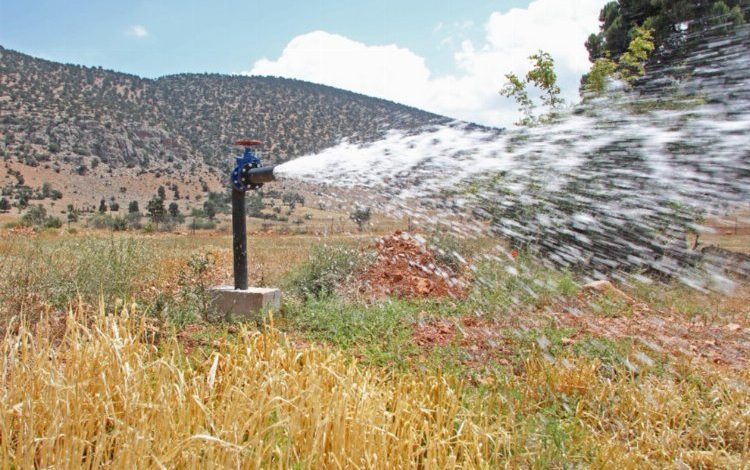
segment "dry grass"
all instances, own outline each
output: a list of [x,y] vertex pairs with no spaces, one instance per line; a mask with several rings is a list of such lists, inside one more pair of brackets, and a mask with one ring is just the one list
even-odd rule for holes
[[683,464],[698,468],[738,468],[748,465],[750,454],[750,398],[746,376],[731,378],[678,364],[671,375],[643,371],[640,377],[620,372],[604,375],[598,362],[572,359],[550,364],[535,354],[527,360],[524,374],[488,378],[485,387],[468,389],[459,381],[435,371],[415,375],[383,374],[378,370],[359,366],[339,353],[313,347],[297,351],[272,329],[264,334],[243,330],[234,338],[225,337],[203,355],[185,358],[174,335],[164,335],[157,344],[154,325],[125,308],[112,315],[97,314],[84,325],[71,313],[62,343],[54,346],[44,322],[35,331],[22,327],[2,342],[0,457],[3,467],[72,468],[110,466],[117,468],[179,467],[306,468],[482,468],[500,466],[548,468],[578,463],[599,467],[644,468]]

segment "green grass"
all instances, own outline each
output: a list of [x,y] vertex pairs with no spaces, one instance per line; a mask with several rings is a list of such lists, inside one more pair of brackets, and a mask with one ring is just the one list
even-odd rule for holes
[[521,255],[515,262],[510,261],[506,263],[492,262],[484,262],[479,265],[477,271],[475,288],[470,298],[477,310],[489,315],[516,312],[519,308],[534,309],[541,308],[560,298],[573,296],[578,293],[579,288],[572,273],[565,271],[558,271],[547,268]]
[[340,246],[318,245],[313,247],[307,261],[294,269],[286,278],[285,284],[289,293],[301,298],[322,298],[332,294],[343,285],[351,284],[356,274],[362,270],[372,261],[372,257],[364,254],[355,248],[344,247]]
[[93,305],[102,300],[107,304],[113,304],[133,296],[137,285],[154,278],[159,273],[151,267],[155,260],[153,255],[143,242],[134,239],[85,237],[59,240],[52,242],[35,239],[19,241],[14,250],[0,260],[0,270],[3,274],[0,284],[0,304],[20,312],[41,302],[55,309],[62,309],[79,300]]
[[370,305],[348,301],[338,296],[328,296],[321,299],[309,299],[305,302],[290,302],[285,307],[285,316],[289,325],[293,330],[301,332],[309,339],[327,343],[346,350],[351,350],[362,357],[365,362],[377,365],[390,365],[402,367],[406,358],[418,351],[411,341],[412,325],[421,311],[419,304],[394,300]]

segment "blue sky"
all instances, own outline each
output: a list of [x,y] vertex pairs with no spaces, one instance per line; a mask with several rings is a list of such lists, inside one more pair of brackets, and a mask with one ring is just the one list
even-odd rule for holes
[[[529,4],[528,0],[395,1],[391,0],[345,2],[340,0],[296,1],[281,0],[275,1],[120,1],[0,0],[0,45],[57,61],[96,65],[149,77],[182,72],[208,72],[231,73],[246,69],[256,60],[279,55],[291,38],[316,30],[323,30],[369,44],[400,44],[427,58],[428,65],[442,72],[451,72],[451,50],[438,44],[442,37],[435,29],[439,24],[448,25],[472,22],[474,27],[465,33],[478,37],[481,33],[481,25],[491,13]],[[147,36],[128,35],[127,31],[134,25],[144,26]]]
[[[576,22],[579,37],[585,29],[596,30],[595,18],[603,0],[461,0],[299,1],[158,1],[112,2],[102,1],[0,0],[0,46],[57,61],[93,65],[149,77],[184,72],[246,73],[279,75],[311,80],[399,101],[455,117],[499,125],[506,123],[511,104],[489,95],[486,107],[475,93],[449,100],[434,99],[461,84],[477,90],[490,84],[479,76],[495,54],[497,81],[493,96],[502,84],[503,71],[523,71],[525,56],[546,45],[556,47],[551,35],[567,27],[559,18]],[[580,74],[581,61],[561,57],[567,79]],[[505,116],[492,111],[487,106],[503,107]],[[503,51],[503,45],[512,43],[513,51]],[[582,50],[582,38],[576,38],[575,45]],[[508,35],[517,24],[520,29]]]

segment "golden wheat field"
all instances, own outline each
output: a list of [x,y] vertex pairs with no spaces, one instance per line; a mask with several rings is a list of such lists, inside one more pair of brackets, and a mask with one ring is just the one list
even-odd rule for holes
[[[3,329],[0,410],[0,458],[3,468],[662,468],[750,468],[750,370],[748,366],[748,289],[742,285],[733,295],[697,294],[675,285],[623,287],[607,294],[578,291],[569,274],[538,269],[529,273],[543,283],[494,275],[491,288],[475,288],[462,300],[367,298],[340,290],[314,298],[298,293],[312,282],[354,283],[353,277],[327,277],[339,272],[333,251],[318,259],[321,244],[345,257],[369,249],[371,237],[258,237],[251,246],[251,279],[257,283],[284,286],[283,310],[256,322],[233,324],[215,322],[203,309],[204,286],[229,281],[230,241],[226,235],[116,235],[100,233],[16,235],[5,232],[0,240],[0,305]],[[514,297],[523,282],[545,288],[525,300]],[[583,313],[573,318],[562,312],[573,304]]]

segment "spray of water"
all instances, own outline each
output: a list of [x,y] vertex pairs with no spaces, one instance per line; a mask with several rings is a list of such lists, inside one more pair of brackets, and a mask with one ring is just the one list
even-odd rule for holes
[[618,277],[624,281],[646,274],[679,279],[697,289],[731,289],[732,283],[718,259],[708,259],[688,246],[688,239],[709,230],[701,224],[708,217],[717,217],[750,202],[750,28],[725,26],[700,31],[700,38],[680,36],[667,42],[690,52],[679,56],[665,48],[657,66],[631,90],[614,82],[605,97],[589,97],[551,124],[522,130],[502,131],[457,123],[432,127],[417,133],[390,132],[383,140],[364,145],[343,142],[332,148],[285,163],[276,169],[280,176],[346,188],[361,201],[394,215],[407,215],[421,221],[423,226],[441,226],[462,237],[488,237],[507,240],[513,248],[528,250],[544,262],[584,272],[591,278]]

